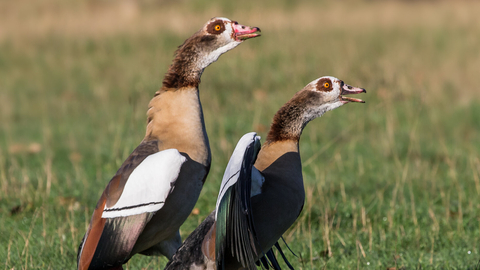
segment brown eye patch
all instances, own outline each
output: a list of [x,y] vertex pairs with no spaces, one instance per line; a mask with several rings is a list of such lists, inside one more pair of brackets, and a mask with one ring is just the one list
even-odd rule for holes
[[223,21],[221,20],[217,20],[213,22],[209,24],[208,23],[207,30],[208,33],[217,35],[222,33],[225,29],[225,25]]
[[319,92],[320,91],[328,92],[333,90],[333,86],[331,80],[327,78],[321,78],[317,83],[316,88]]

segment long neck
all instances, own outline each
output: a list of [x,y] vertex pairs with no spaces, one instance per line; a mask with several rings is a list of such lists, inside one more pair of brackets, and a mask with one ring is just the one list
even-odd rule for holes
[[340,102],[331,104],[323,102],[316,92],[308,90],[304,90],[299,92],[278,111],[274,116],[270,130],[267,136],[266,142],[270,143],[288,140],[294,141],[298,143],[303,130],[308,123],[312,120],[323,115],[327,111],[331,110],[339,106]]
[[186,40],[184,44],[179,47],[175,54],[175,57],[164,78],[162,90],[166,91],[189,87],[190,88],[197,88],[200,82],[200,80],[204,67],[198,63],[203,56],[201,51],[196,45],[196,40],[192,38]]
[[258,170],[263,171],[279,158],[283,155],[289,152],[294,152],[299,155],[299,140],[303,129],[306,124],[304,120],[304,111],[303,109],[296,100],[296,95],[291,100],[284,105],[275,115],[272,122],[271,127],[266,140],[259,153],[255,166]]
[[160,150],[174,148],[189,155],[192,159],[205,165],[210,165],[211,156],[208,138],[206,132],[202,107],[200,102],[198,86],[200,82],[200,78],[205,67],[202,63],[202,58],[205,58],[205,54],[198,46],[198,36],[194,35],[183,43],[175,53],[175,57],[164,78],[162,88],[157,92],[149,104],[149,109],[147,113],[148,121],[145,140],[158,140]]
[[240,42],[236,41],[225,43],[218,41],[216,37],[212,35],[204,35],[200,32],[198,32],[185,41],[176,51],[174,61],[167,72],[163,81],[163,85],[162,90],[168,91],[186,87],[198,87],[203,70],[212,63],[218,60],[219,57],[224,53],[234,48],[240,44]]
[[206,132],[202,108],[200,101],[198,87],[203,70],[205,66],[201,65],[202,60],[205,56],[201,49],[198,48],[198,37],[195,35],[185,41],[175,53],[175,57],[164,78],[161,90],[157,91],[154,97],[149,103],[148,120],[146,135],[144,140],[158,140],[160,150],[174,148],[189,155],[192,159],[205,165],[210,165],[211,156],[208,138]]
[[288,102],[275,114],[269,133],[268,132],[266,143],[272,143],[282,141],[288,141],[290,140],[298,143],[302,132],[306,124],[303,108],[297,104],[293,102]]

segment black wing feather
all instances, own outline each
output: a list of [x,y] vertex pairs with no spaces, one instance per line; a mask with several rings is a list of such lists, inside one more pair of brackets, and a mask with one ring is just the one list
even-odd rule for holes
[[[258,136],[254,135],[253,139],[250,144],[246,147],[236,183],[229,187],[224,194],[218,207],[216,226],[216,261],[217,269],[225,269],[225,251],[230,250],[232,256],[247,269],[256,269],[260,261],[267,270],[271,267],[276,270],[281,270],[272,248],[265,255],[259,245],[252,213],[251,197],[252,175],[252,170],[258,153],[260,149],[260,144]],[[286,258],[277,242],[275,246],[290,269],[294,269]]]
[[260,147],[259,139],[253,133],[251,141],[245,150],[241,166],[239,172],[239,177],[236,183],[228,188],[224,195],[218,208],[217,219],[216,246],[216,251],[217,269],[224,269],[224,258],[226,250],[230,250],[231,254],[247,269],[256,269],[255,263],[260,256],[256,253],[259,248],[258,241],[255,232],[253,218],[251,214],[250,196],[251,192],[251,178],[253,165]]

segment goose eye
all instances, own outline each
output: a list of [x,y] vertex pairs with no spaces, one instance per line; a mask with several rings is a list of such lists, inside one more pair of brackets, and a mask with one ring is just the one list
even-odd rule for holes
[[323,88],[329,88],[330,84],[327,82],[325,82],[323,86],[325,87]]
[[225,31],[225,23],[221,20],[215,20],[216,21],[209,23],[206,30],[209,34],[218,35]]

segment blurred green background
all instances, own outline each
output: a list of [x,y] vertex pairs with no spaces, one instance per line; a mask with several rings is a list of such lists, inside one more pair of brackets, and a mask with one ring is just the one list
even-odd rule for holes
[[[295,269],[475,269],[479,262],[480,221],[480,3],[473,1],[217,1],[97,1],[46,0],[42,1],[0,1],[0,269],[74,269],[76,264],[76,251],[101,192],[124,160],[144,137],[147,105],[157,90],[178,46],[213,16],[223,16],[262,29],[262,37],[247,41],[208,67],[203,75],[200,91],[213,157],[211,171],[195,210],[180,230],[185,238],[214,207],[224,168],[237,141],[245,132],[256,131],[265,138],[272,116],[293,94],[318,77],[331,74],[351,85],[367,88],[366,104],[348,104],[310,123],[305,130],[300,144],[307,199],[302,215],[284,237],[298,257],[287,254]],[[124,269],[161,269],[167,259],[135,256]]]

